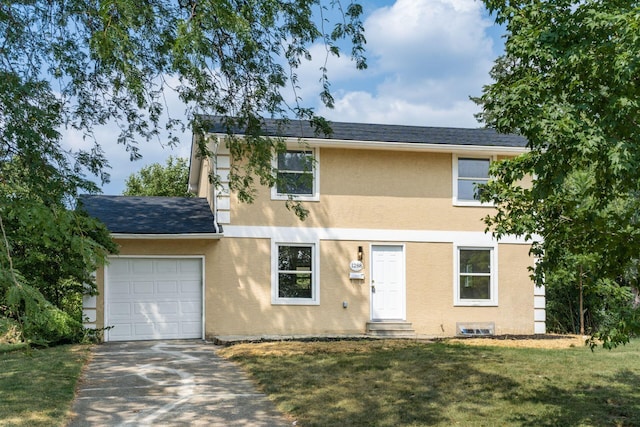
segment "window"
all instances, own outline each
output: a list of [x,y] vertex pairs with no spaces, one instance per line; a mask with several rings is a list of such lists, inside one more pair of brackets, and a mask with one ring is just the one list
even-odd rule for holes
[[489,167],[491,159],[487,158],[472,158],[454,157],[454,202],[458,204],[470,204],[475,205],[480,204],[477,184],[483,184],[488,182],[489,178]]
[[318,295],[316,283],[317,280],[315,268],[316,263],[315,258],[315,244],[276,244],[274,249],[275,253],[275,274],[272,295],[272,302],[283,304],[318,304]]
[[277,154],[275,167],[277,168],[277,181],[272,193],[272,198],[277,199],[283,199],[292,196],[297,199],[306,200],[313,200],[317,197],[316,170],[315,163],[317,160],[315,150],[288,150]]
[[457,248],[457,271],[456,296],[455,301],[456,305],[497,305],[497,292],[495,284],[494,252],[493,248]]

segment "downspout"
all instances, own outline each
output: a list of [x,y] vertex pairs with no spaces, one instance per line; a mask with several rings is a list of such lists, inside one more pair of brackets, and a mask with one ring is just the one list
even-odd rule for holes
[[189,172],[188,191],[196,195],[198,188],[199,184],[199,180],[202,166],[203,159],[198,155],[197,150],[196,136],[193,134],[192,140],[190,162]]

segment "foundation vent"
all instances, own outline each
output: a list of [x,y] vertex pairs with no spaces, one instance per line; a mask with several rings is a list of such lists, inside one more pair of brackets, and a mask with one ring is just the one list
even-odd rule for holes
[[495,335],[495,324],[492,322],[480,322],[462,323],[458,322],[460,323],[456,323],[456,334],[459,336],[491,336]]

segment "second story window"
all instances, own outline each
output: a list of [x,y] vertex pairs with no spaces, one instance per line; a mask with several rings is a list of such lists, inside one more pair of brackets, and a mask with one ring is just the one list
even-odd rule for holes
[[315,150],[310,149],[308,150],[289,150],[277,154],[276,162],[277,174],[277,181],[272,194],[273,198],[285,198],[291,196],[301,199],[317,199],[317,181],[315,169],[317,160]]
[[489,179],[489,172],[490,158],[472,158],[458,157],[454,159],[454,171],[458,172],[454,174],[454,202],[461,204],[480,204],[480,199],[477,186],[479,184],[486,184]]

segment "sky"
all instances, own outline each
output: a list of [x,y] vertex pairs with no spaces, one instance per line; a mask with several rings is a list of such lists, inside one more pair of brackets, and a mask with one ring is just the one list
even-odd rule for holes
[[[363,7],[368,69],[359,72],[347,53],[339,58],[330,57],[327,67],[335,104],[334,109],[326,109],[320,102],[319,68],[324,60],[324,45],[311,47],[312,61],[304,64],[299,71],[302,104],[313,107],[317,113],[332,121],[429,126],[460,127],[480,127],[473,115],[480,110],[468,97],[481,95],[483,85],[490,84],[489,71],[495,59],[503,50],[502,29],[496,26],[479,0],[359,0]],[[128,176],[153,163],[164,163],[169,156],[190,157],[191,133],[187,131],[180,136],[180,144],[172,148],[164,146],[161,140],[141,143],[140,148],[143,159],[131,162],[123,146],[116,143],[118,128],[114,125],[96,129],[96,134],[111,165],[111,182],[101,186],[104,194],[122,194]],[[80,135],[69,131],[64,133],[63,143],[70,148],[88,148]],[[173,116],[177,115],[184,109],[176,98],[168,100]]]

